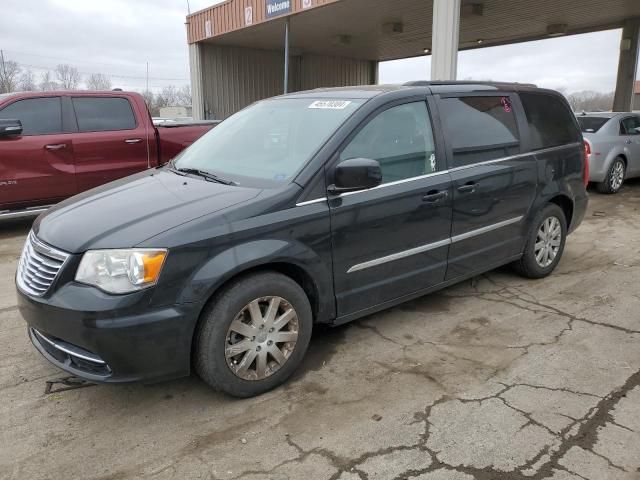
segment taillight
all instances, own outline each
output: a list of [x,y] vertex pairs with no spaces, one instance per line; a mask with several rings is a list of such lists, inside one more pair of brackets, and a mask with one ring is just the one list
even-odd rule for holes
[[589,182],[589,161],[591,154],[591,147],[588,141],[584,139],[584,153],[583,180],[586,187]]

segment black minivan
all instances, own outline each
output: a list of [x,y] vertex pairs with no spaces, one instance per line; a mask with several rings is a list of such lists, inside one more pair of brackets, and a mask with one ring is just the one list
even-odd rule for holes
[[339,325],[510,263],[526,278],[549,276],[560,260],[567,235],[582,222],[587,204],[585,151],[580,129],[565,99],[556,92],[518,84],[453,82],[415,82],[401,86],[375,86],[312,90],[261,101],[230,117],[165,166],[150,170],[73,197],[38,217],[26,242],[17,271],[19,306],[33,344],[49,361],[66,371],[94,382],[154,381],[188,375],[192,367],[210,385],[240,398],[260,394],[284,382],[302,361],[315,323]]

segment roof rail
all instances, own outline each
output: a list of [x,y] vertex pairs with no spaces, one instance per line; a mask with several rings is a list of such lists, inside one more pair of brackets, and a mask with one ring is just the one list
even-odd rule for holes
[[460,81],[452,80],[454,81],[434,81],[419,80],[415,81],[410,81],[403,84],[403,86],[423,86],[446,85],[484,85],[497,86],[501,85],[508,86],[520,86],[537,88],[537,85],[529,83],[510,82],[492,81],[474,81],[470,80]]

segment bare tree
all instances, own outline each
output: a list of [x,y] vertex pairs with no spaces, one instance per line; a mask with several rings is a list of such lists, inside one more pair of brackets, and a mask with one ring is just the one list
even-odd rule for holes
[[76,68],[71,66],[67,64],[58,64],[55,70],[55,73],[61,88],[65,90],[73,90],[77,89],[80,82],[81,78],[80,74]]
[[159,116],[159,109],[156,104],[156,97],[152,91],[147,90],[141,93],[150,112],[152,116],[156,117]]
[[52,78],[52,73],[48,70],[42,73],[40,82],[38,85],[39,90],[44,91],[49,91],[58,89],[58,85]]
[[570,105],[575,112],[588,111],[610,111],[613,106],[614,92],[605,93],[592,91],[582,91],[580,92],[575,92],[567,95],[567,98]]
[[110,78],[103,74],[97,73],[93,73],[87,78],[86,82],[88,90],[109,90],[112,88],[112,84]]
[[177,106],[191,106],[192,100],[191,89],[189,85],[186,85],[177,91]]
[[177,88],[171,84],[170,86],[164,87],[160,93],[156,94],[155,104],[157,108],[161,108],[170,106],[174,106],[177,104],[178,92]]
[[19,85],[20,90],[25,91],[32,91],[37,90],[37,87],[34,74],[31,69],[27,69],[23,71],[23,72],[20,78]]
[[21,73],[21,67],[14,61],[0,61],[0,93],[8,93],[17,90]]

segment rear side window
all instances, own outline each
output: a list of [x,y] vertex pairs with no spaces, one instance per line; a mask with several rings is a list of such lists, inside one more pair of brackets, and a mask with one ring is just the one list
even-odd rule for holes
[[137,128],[134,113],[128,100],[124,98],[110,97],[76,97],[72,99],[77,119],[79,131],[84,132],[129,130]]
[[627,117],[621,121],[621,126],[620,133],[623,135],[636,135],[640,134],[640,118],[633,116],[635,117]]
[[537,93],[520,93],[531,135],[532,149],[537,150],[570,144],[581,140],[579,131],[575,124],[575,117],[566,104],[558,98],[552,95]]
[[23,135],[40,135],[62,133],[62,113],[60,97],[48,97],[46,98],[38,98],[19,100],[9,105],[0,111],[0,119],[17,119],[22,122],[23,130]]
[[519,153],[520,149],[520,142],[515,115],[509,98],[500,96],[493,97],[485,96],[467,97],[446,98],[441,100],[441,113],[447,137],[452,149],[454,167],[464,166],[509,156]]

